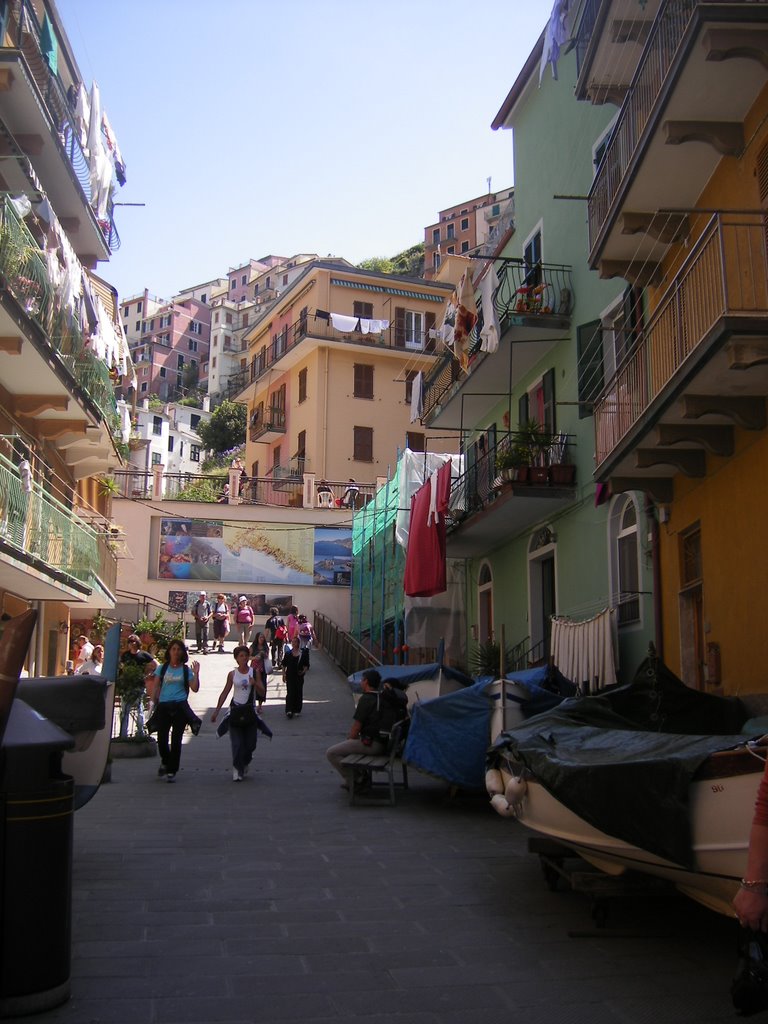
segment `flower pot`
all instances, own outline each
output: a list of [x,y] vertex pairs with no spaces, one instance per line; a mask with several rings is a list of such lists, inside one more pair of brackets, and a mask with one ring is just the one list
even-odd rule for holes
[[528,482],[529,478],[530,468],[528,465],[521,465],[515,468],[515,481],[522,483]]
[[110,741],[109,755],[112,760],[127,758],[134,758],[153,757],[157,755],[157,742],[148,736],[147,738],[133,739],[133,738],[122,740],[115,738]]
[[575,464],[555,464],[549,467],[551,484],[559,486],[573,486],[575,479]]
[[549,479],[549,471],[548,467],[536,466],[531,466],[529,470],[529,478],[531,484],[546,484]]

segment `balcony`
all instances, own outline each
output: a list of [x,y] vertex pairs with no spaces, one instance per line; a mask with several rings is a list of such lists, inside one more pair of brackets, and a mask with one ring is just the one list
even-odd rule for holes
[[514,433],[502,435],[495,446],[471,464],[459,478],[453,482],[449,502],[449,524],[447,542],[447,556],[461,558],[482,556],[492,551],[513,536],[552,516],[575,500],[575,466],[565,462],[568,439],[565,435],[559,435],[539,447],[538,454],[532,455],[533,465],[523,465],[514,470],[499,470],[498,465],[507,451],[518,449],[526,443],[525,435]]
[[[7,31],[17,46],[0,48],[0,119],[12,139],[7,141],[14,151],[13,139],[20,142],[55,210],[78,254],[84,259],[103,260],[120,245],[113,222],[111,202],[103,220],[98,219],[91,205],[92,198],[89,166],[79,140],[79,134],[67,97],[67,87],[59,77],[51,71],[40,44],[41,27],[31,1],[21,0],[19,21],[9,16]],[[4,160],[3,170],[7,189],[29,188],[28,184],[9,179],[7,172],[13,160]],[[10,168],[11,174],[26,174],[21,165],[18,170]]]
[[580,100],[588,100],[595,104],[612,103],[620,106],[650,33],[654,19],[663,0],[649,0],[641,5],[635,0],[586,0],[575,32],[577,68],[576,96]]
[[[251,356],[249,369],[230,375],[228,389],[230,394],[236,394],[258,380],[279,361],[288,370],[302,355],[295,351],[304,340],[330,341],[369,348],[386,349],[404,352],[433,354],[435,343],[425,331],[411,331],[393,325],[378,334],[364,334],[360,331],[345,332],[334,329],[330,321],[312,315],[299,320],[275,337],[269,345],[261,347],[257,354]],[[251,348],[258,347],[258,341]]]
[[657,15],[588,197],[590,262],[604,277],[621,276],[640,286],[653,282],[667,247],[681,240],[687,229],[685,217],[668,215],[663,212],[693,208],[723,156],[740,155],[745,145],[743,121],[765,87],[768,56],[768,5],[730,1],[709,4],[695,3],[691,0],[666,0]]
[[249,426],[249,440],[252,442],[269,443],[279,439],[286,431],[286,410],[281,407],[269,407],[265,409],[260,405],[251,415]]
[[12,462],[0,454],[0,588],[24,595],[27,600],[59,600],[88,605],[95,594],[97,608],[113,603],[117,572],[117,560],[109,545],[106,535],[84,521],[64,504],[43,490],[39,483],[33,480],[31,492],[24,490],[18,471]]
[[[423,388],[423,423],[432,428],[467,429],[482,421],[504,397],[508,397],[517,381],[521,379],[561,340],[569,336],[573,295],[571,267],[557,264],[528,265],[521,259],[501,258],[496,262],[499,285],[494,297],[501,335],[499,350],[494,353],[481,352],[482,308],[478,306],[479,318],[471,338],[468,369],[465,373],[452,350],[445,350],[435,366],[425,377]],[[514,350],[514,378],[511,372]]]
[[77,476],[91,475],[107,468],[104,458],[112,452],[110,431],[116,421],[116,402],[113,382],[105,362],[91,352],[76,320],[63,308],[61,300],[50,285],[42,252],[6,197],[0,206],[0,336],[0,378],[6,391],[13,395],[18,409],[36,415],[44,435],[57,440],[71,466],[78,465]]
[[649,491],[660,502],[669,502],[673,494],[672,478],[678,473],[694,478],[706,476],[707,453],[727,457],[734,452],[734,424],[757,431],[765,427],[765,397],[768,393],[768,261],[766,257],[766,223],[761,217],[714,215],[652,315],[641,342],[605,389],[595,408],[597,478],[612,481],[615,491],[636,487]]

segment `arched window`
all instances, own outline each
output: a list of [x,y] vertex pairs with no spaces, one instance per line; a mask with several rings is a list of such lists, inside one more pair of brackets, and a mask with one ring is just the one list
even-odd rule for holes
[[612,602],[617,609],[617,620],[619,626],[640,622],[640,576],[638,526],[639,515],[637,506],[631,495],[621,495],[616,500],[612,509],[610,519],[611,551]]

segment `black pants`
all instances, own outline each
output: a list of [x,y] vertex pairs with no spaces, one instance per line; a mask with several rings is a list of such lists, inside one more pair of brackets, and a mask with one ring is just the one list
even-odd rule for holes
[[236,726],[230,725],[229,732],[232,754],[233,767],[241,774],[250,763],[257,745],[258,729],[255,723],[245,726]]
[[162,763],[168,773],[175,774],[179,769],[183,735],[187,722],[186,710],[187,702],[182,700],[177,702],[162,702],[158,704],[156,711],[158,729],[157,738],[158,748]]
[[303,704],[303,691],[304,681],[303,676],[291,674],[287,674],[286,681],[286,691],[285,708],[286,714],[300,714]]

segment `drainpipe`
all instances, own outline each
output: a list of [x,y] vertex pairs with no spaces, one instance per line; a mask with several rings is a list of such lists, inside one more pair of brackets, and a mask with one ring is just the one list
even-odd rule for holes
[[650,525],[653,581],[653,605],[655,644],[657,655],[661,661],[664,657],[662,611],[661,586],[661,566],[660,562],[659,525],[657,509],[652,500],[646,495],[645,514]]
[[327,479],[327,460],[328,456],[327,447],[327,438],[328,430],[327,426],[328,414],[328,392],[329,370],[329,350],[326,346],[324,350],[325,362],[324,401],[323,430],[322,455],[322,468],[320,473],[321,479]]

